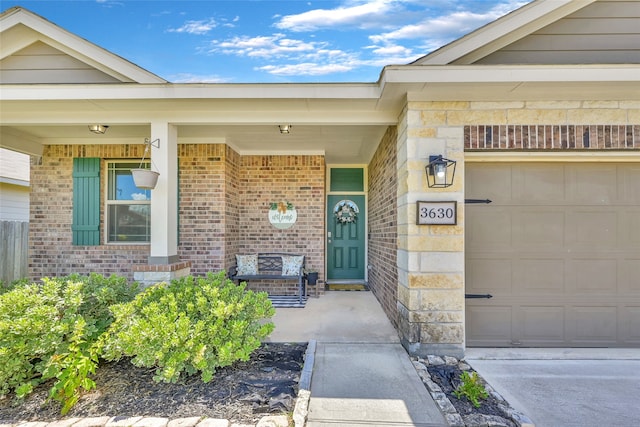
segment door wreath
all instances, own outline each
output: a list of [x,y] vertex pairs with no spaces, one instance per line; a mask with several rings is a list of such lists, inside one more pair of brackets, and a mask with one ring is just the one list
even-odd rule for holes
[[353,223],[357,220],[357,216],[359,212],[357,205],[351,200],[342,200],[335,205],[334,210],[334,216],[337,222],[342,224]]

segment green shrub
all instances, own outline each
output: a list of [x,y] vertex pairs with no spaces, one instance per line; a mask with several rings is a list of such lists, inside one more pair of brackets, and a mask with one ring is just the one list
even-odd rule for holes
[[189,375],[201,372],[201,378],[205,383],[212,379],[217,368],[227,366],[238,360],[247,361],[251,353],[260,346],[261,340],[273,332],[274,324],[261,319],[273,316],[274,310],[266,294],[246,291],[244,285],[236,285],[222,274],[210,274],[202,278],[187,277],[153,286],[137,296],[132,302],[112,307],[116,318],[104,340],[104,358],[112,360],[125,356],[133,357],[132,362],[137,366],[156,367],[154,380],[175,383],[183,372]]
[[81,387],[89,391],[94,385],[89,376],[98,364],[99,349],[97,339],[107,328],[114,319],[108,309],[109,305],[130,300],[135,296],[137,285],[127,283],[125,278],[114,276],[108,278],[95,274],[88,276],[73,275],[66,277],[43,279],[42,284],[19,284],[0,296],[0,396],[4,396],[13,390],[19,398],[25,397],[39,384],[54,377],[55,381],[50,391],[50,397],[63,403],[62,414],[66,413],[78,399]]
[[470,375],[468,371],[464,371],[460,376],[461,383],[454,392],[454,395],[459,399],[466,397],[476,408],[481,406],[480,405],[479,399],[487,399],[488,394],[475,371]]
[[0,281],[0,294],[5,293],[17,287],[26,285],[30,283],[28,279],[27,278],[23,278],[21,279],[17,279],[9,283],[8,284],[1,280]]

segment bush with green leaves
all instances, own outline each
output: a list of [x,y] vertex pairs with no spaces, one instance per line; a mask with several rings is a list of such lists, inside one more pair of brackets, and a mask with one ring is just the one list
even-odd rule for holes
[[26,278],[22,278],[20,279],[16,279],[9,283],[5,283],[4,281],[0,280],[0,294],[5,293],[15,288],[15,287],[22,286],[26,285],[30,283],[28,279]]
[[132,357],[132,361],[136,366],[155,367],[155,381],[176,382],[182,373],[190,375],[200,372],[202,381],[209,382],[217,369],[229,365],[238,360],[247,361],[251,354],[274,329],[273,323],[263,319],[274,316],[274,310],[265,292],[256,293],[225,278],[224,272],[197,278],[191,276],[152,286],[136,297],[132,302],[112,307],[116,319],[105,336],[103,357],[109,360],[116,360],[124,356]]
[[481,382],[476,372],[471,373],[470,375],[468,371],[464,371],[460,376],[461,383],[456,388],[454,395],[459,399],[466,397],[476,408],[481,406],[479,399],[487,399],[488,394],[484,386]]
[[137,293],[137,283],[130,284],[124,277],[112,276],[108,278],[98,274],[87,276],[74,275],[56,278],[44,278],[41,283],[23,283],[15,285],[8,291],[0,295],[0,396],[5,396],[13,390],[18,398],[25,397],[38,385],[50,379],[55,379],[50,392],[50,397],[63,403],[62,414],[66,413],[76,402],[80,394],[80,387],[89,390],[95,386],[89,376],[95,372],[99,355],[98,339],[107,329],[113,320],[108,306],[132,300]]

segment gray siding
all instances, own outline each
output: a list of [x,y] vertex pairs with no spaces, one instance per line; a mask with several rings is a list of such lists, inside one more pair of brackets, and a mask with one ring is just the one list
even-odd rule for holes
[[601,0],[526,37],[476,62],[480,64],[549,64],[640,63],[640,1]]
[[97,83],[118,83],[117,79],[42,42],[37,42],[0,61],[0,80],[4,84],[36,84]]
[[0,221],[29,221],[30,188],[27,187],[0,182]]

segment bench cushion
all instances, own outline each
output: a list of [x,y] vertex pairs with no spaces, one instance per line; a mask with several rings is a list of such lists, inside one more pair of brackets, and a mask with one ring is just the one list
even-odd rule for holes
[[236,255],[237,271],[237,276],[252,275],[256,275],[258,272],[258,254],[251,254],[249,255]]
[[299,275],[303,262],[304,256],[290,256],[282,255],[282,276],[295,276]]

